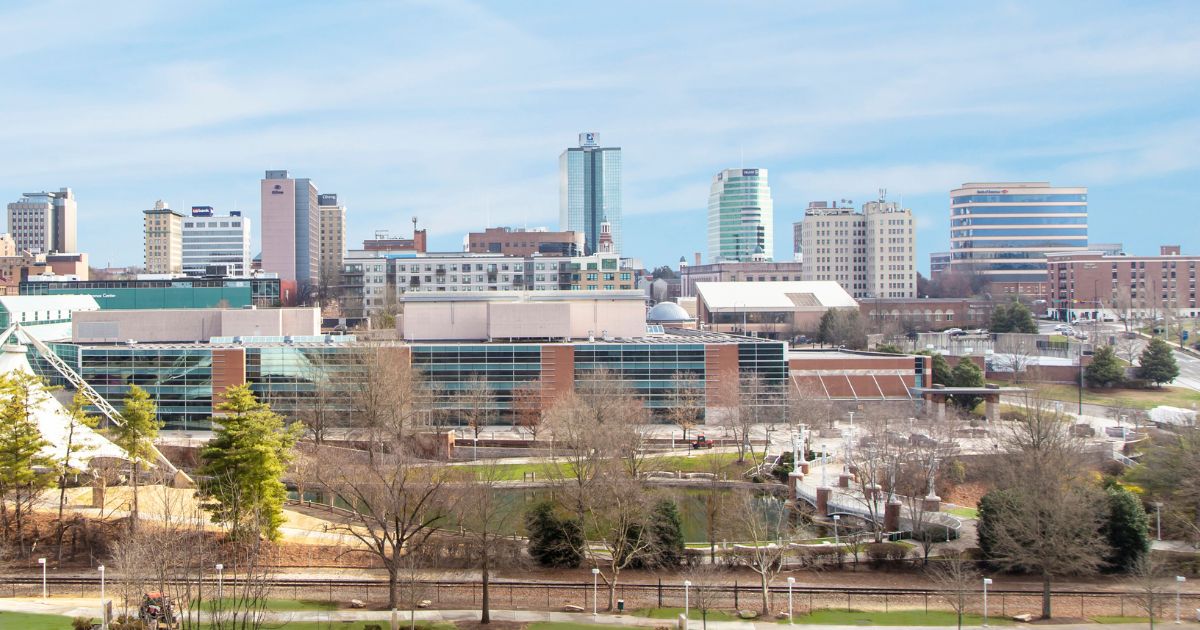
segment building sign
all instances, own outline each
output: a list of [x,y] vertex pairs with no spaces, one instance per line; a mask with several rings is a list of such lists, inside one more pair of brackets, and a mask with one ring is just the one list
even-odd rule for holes
[[759,176],[759,169],[755,168],[756,169],[742,169],[742,176],[744,177]]
[[977,194],[1007,194],[1009,191],[1006,189],[978,189],[974,192]]
[[278,184],[275,184],[271,192],[274,195],[281,195],[285,193],[282,189],[282,185]]

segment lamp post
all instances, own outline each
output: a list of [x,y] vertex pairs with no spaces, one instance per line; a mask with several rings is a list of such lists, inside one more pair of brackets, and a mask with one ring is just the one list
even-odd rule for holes
[[223,599],[223,564],[219,563],[214,566],[218,576],[218,589],[216,613],[219,621],[224,604]]
[[107,630],[107,610],[105,592],[105,565],[99,565],[98,570],[100,574],[101,598],[101,630]]
[[1185,576],[1176,576],[1176,606],[1175,624],[1181,624],[1181,592],[1182,584],[1187,581]]
[[795,581],[795,577],[787,577],[788,591],[788,621],[789,625],[793,625],[793,595],[792,591]]
[[1161,523],[1161,510],[1163,506],[1163,502],[1156,502],[1153,504],[1156,510],[1156,540],[1160,541],[1162,540]]
[[983,608],[982,627],[988,627],[987,618],[988,620],[987,587],[993,583],[992,578],[983,578],[982,582],[983,588]]
[[47,585],[47,579],[46,575],[47,567],[47,560],[44,556],[38,559],[38,561],[42,569],[42,599],[44,600],[48,598]]
[[838,531],[838,524],[840,520],[840,515],[834,514],[832,518],[834,525],[835,542],[835,546],[840,546],[840,541]]
[[597,619],[598,601],[598,576],[600,572],[599,568],[593,567],[591,570],[593,577],[593,619]]
[[685,611],[684,615],[685,619],[685,630],[688,628],[690,619],[689,608],[690,610],[689,593],[689,589],[692,584],[689,579],[683,582],[685,593]]
[[850,427],[853,428],[854,426],[854,411],[849,411],[849,415]]

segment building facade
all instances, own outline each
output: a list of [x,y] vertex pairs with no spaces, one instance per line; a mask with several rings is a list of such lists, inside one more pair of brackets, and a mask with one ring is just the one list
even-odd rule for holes
[[803,333],[812,334],[818,330],[821,318],[831,309],[856,310],[859,304],[838,284],[830,281],[802,282],[701,282],[696,285],[696,320],[706,330],[747,335],[771,339],[790,340]]
[[590,254],[599,252],[600,224],[607,220],[611,225],[614,251],[623,252],[622,189],[622,155],[620,147],[599,147],[597,134],[593,132],[579,133],[579,146],[565,149],[559,157],[560,230],[583,232],[585,253]]
[[1052,187],[1049,182],[999,182],[995,183],[967,183],[950,192],[951,245],[953,271],[982,275],[988,279],[992,293],[1017,294],[1041,296],[1046,293],[1047,254],[1088,250],[1087,187]]
[[1196,276],[1200,255],[1182,255],[1179,246],[1163,246],[1158,256],[1107,255],[1097,251],[1048,254],[1048,291],[1046,298],[1055,317],[1069,322],[1077,319],[1135,322],[1159,317],[1186,318],[1200,317],[1197,299]]
[[321,286],[331,288],[337,286],[346,251],[346,207],[338,203],[337,194],[320,194],[318,198],[320,221],[319,275]]
[[25,250],[32,253],[77,252],[77,202],[72,190],[66,187],[55,192],[24,193],[21,199],[8,204],[8,228],[18,250]]
[[250,278],[177,278],[166,280],[70,280],[66,279],[42,280],[35,278],[19,282],[20,295],[90,295],[106,310],[119,309],[201,308],[279,307],[291,304],[283,294],[287,287],[281,287],[281,279],[268,277]]
[[990,324],[990,317],[996,303],[990,300],[967,298],[914,298],[910,299],[866,299],[859,302],[860,313],[869,324],[869,330],[897,333],[904,332],[925,332],[938,331],[954,328],[970,329],[987,328]]
[[930,255],[930,278],[933,279],[941,275],[950,271],[951,259],[951,252],[932,252]]
[[183,240],[183,273],[193,276],[216,275],[238,277],[246,277],[250,275],[251,241],[251,219],[242,215],[241,211],[233,211],[226,215],[215,215],[212,206],[192,206],[190,217],[184,217],[182,230]]
[[144,268],[147,273],[156,274],[178,274],[183,272],[182,254],[183,250],[183,215],[170,209],[166,202],[158,200],[152,209],[143,211],[144,217]]
[[838,202],[810,202],[803,219],[793,233],[800,239],[800,245],[794,248],[803,261],[803,279],[807,281],[833,281],[839,283],[856,298],[910,298],[916,296],[916,252],[915,229],[911,209],[901,208],[898,203],[881,200],[864,203],[861,213],[848,206],[838,206]]
[[761,168],[724,169],[715,175],[711,184],[708,205],[708,242],[709,258],[716,262],[748,262],[754,260],[771,260],[773,256],[773,203],[769,186],[767,169]]
[[692,297],[696,295],[696,282],[759,282],[798,281],[802,280],[802,269],[803,263],[794,261],[762,262],[731,262],[688,265],[681,259],[680,266],[680,297]]
[[319,233],[318,190],[310,179],[292,179],[286,170],[268,170],[261,182],[262,242],[262,271],[278,274],[281,279],[296,282],[300,292],[307,296],[318,283],[320,242]]
[[545,228],[528,229],[504,227],[486,228],[484,232],[470,232],[467,236],[466,251],[472,253],[482,253],[501,254],[513,256],[532,256],[537,254],[555,256],[584,256],[584,233],[574,231],[550,231]]

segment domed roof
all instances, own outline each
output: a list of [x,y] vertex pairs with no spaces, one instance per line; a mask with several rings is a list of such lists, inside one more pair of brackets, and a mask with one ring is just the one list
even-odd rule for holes
[[693,319],[686,310],[676,303],[672,302],[661,302],[650,309],[647,315],[647,321],[656,323],[669,322],[687,322]]

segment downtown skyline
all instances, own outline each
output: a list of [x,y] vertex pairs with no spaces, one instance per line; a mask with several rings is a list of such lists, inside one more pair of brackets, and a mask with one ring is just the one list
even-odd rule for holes
[[[258,180],[264,170],[286,169],[338,193],[346,206],[349,244],[382,229],[405,235],[413,214],[430,230],[430,250],[458,251],[465,233],[492,225],[558,227],[557,156],[586,129],[623,150],[624,253],[654,267],[705,251],[708,190],[714,172],[744,166],[770,169],[776,234],[788,235],[810,200],[873,200],[879,187],[913,211],[917,226],[918,268],[927,273],[929,252],[949,249],[949,191],[968,181],[1044,181],[1089,188],[1089,235],[1093,241],[1123,241],[1128,252],[1152,253],[1162,241],[1194,246],[1194,220],[1200,119],[1194,107],[1200,68],[1200,9],[1187,3],[1158,3],[1137,7],[1020,3],[965,9],[952,5],[863,4],[837,8],[669,4],[641,7],[636,22],[622,8],[570,7],[550,16],[527,4],[305,5],[296,10],[214,3],[180,8],[121,2],[101,7],[29,2],[0,9],[0,80],[28,94],[61,95],[1,102],[0,193],[8,203],[24,192],[70,186],[78,196],[80,244],[95,266],[139,264],[141,211],[161,197],[174,208],[211,204],[219,213],[238,209],[256,221],[253,252],[260,251]],[[791,260],[791,238],[775,238],[774,259]],[[39,37],[48,27],[63,37]],[[572,45],[585,34],[590,47]]]

